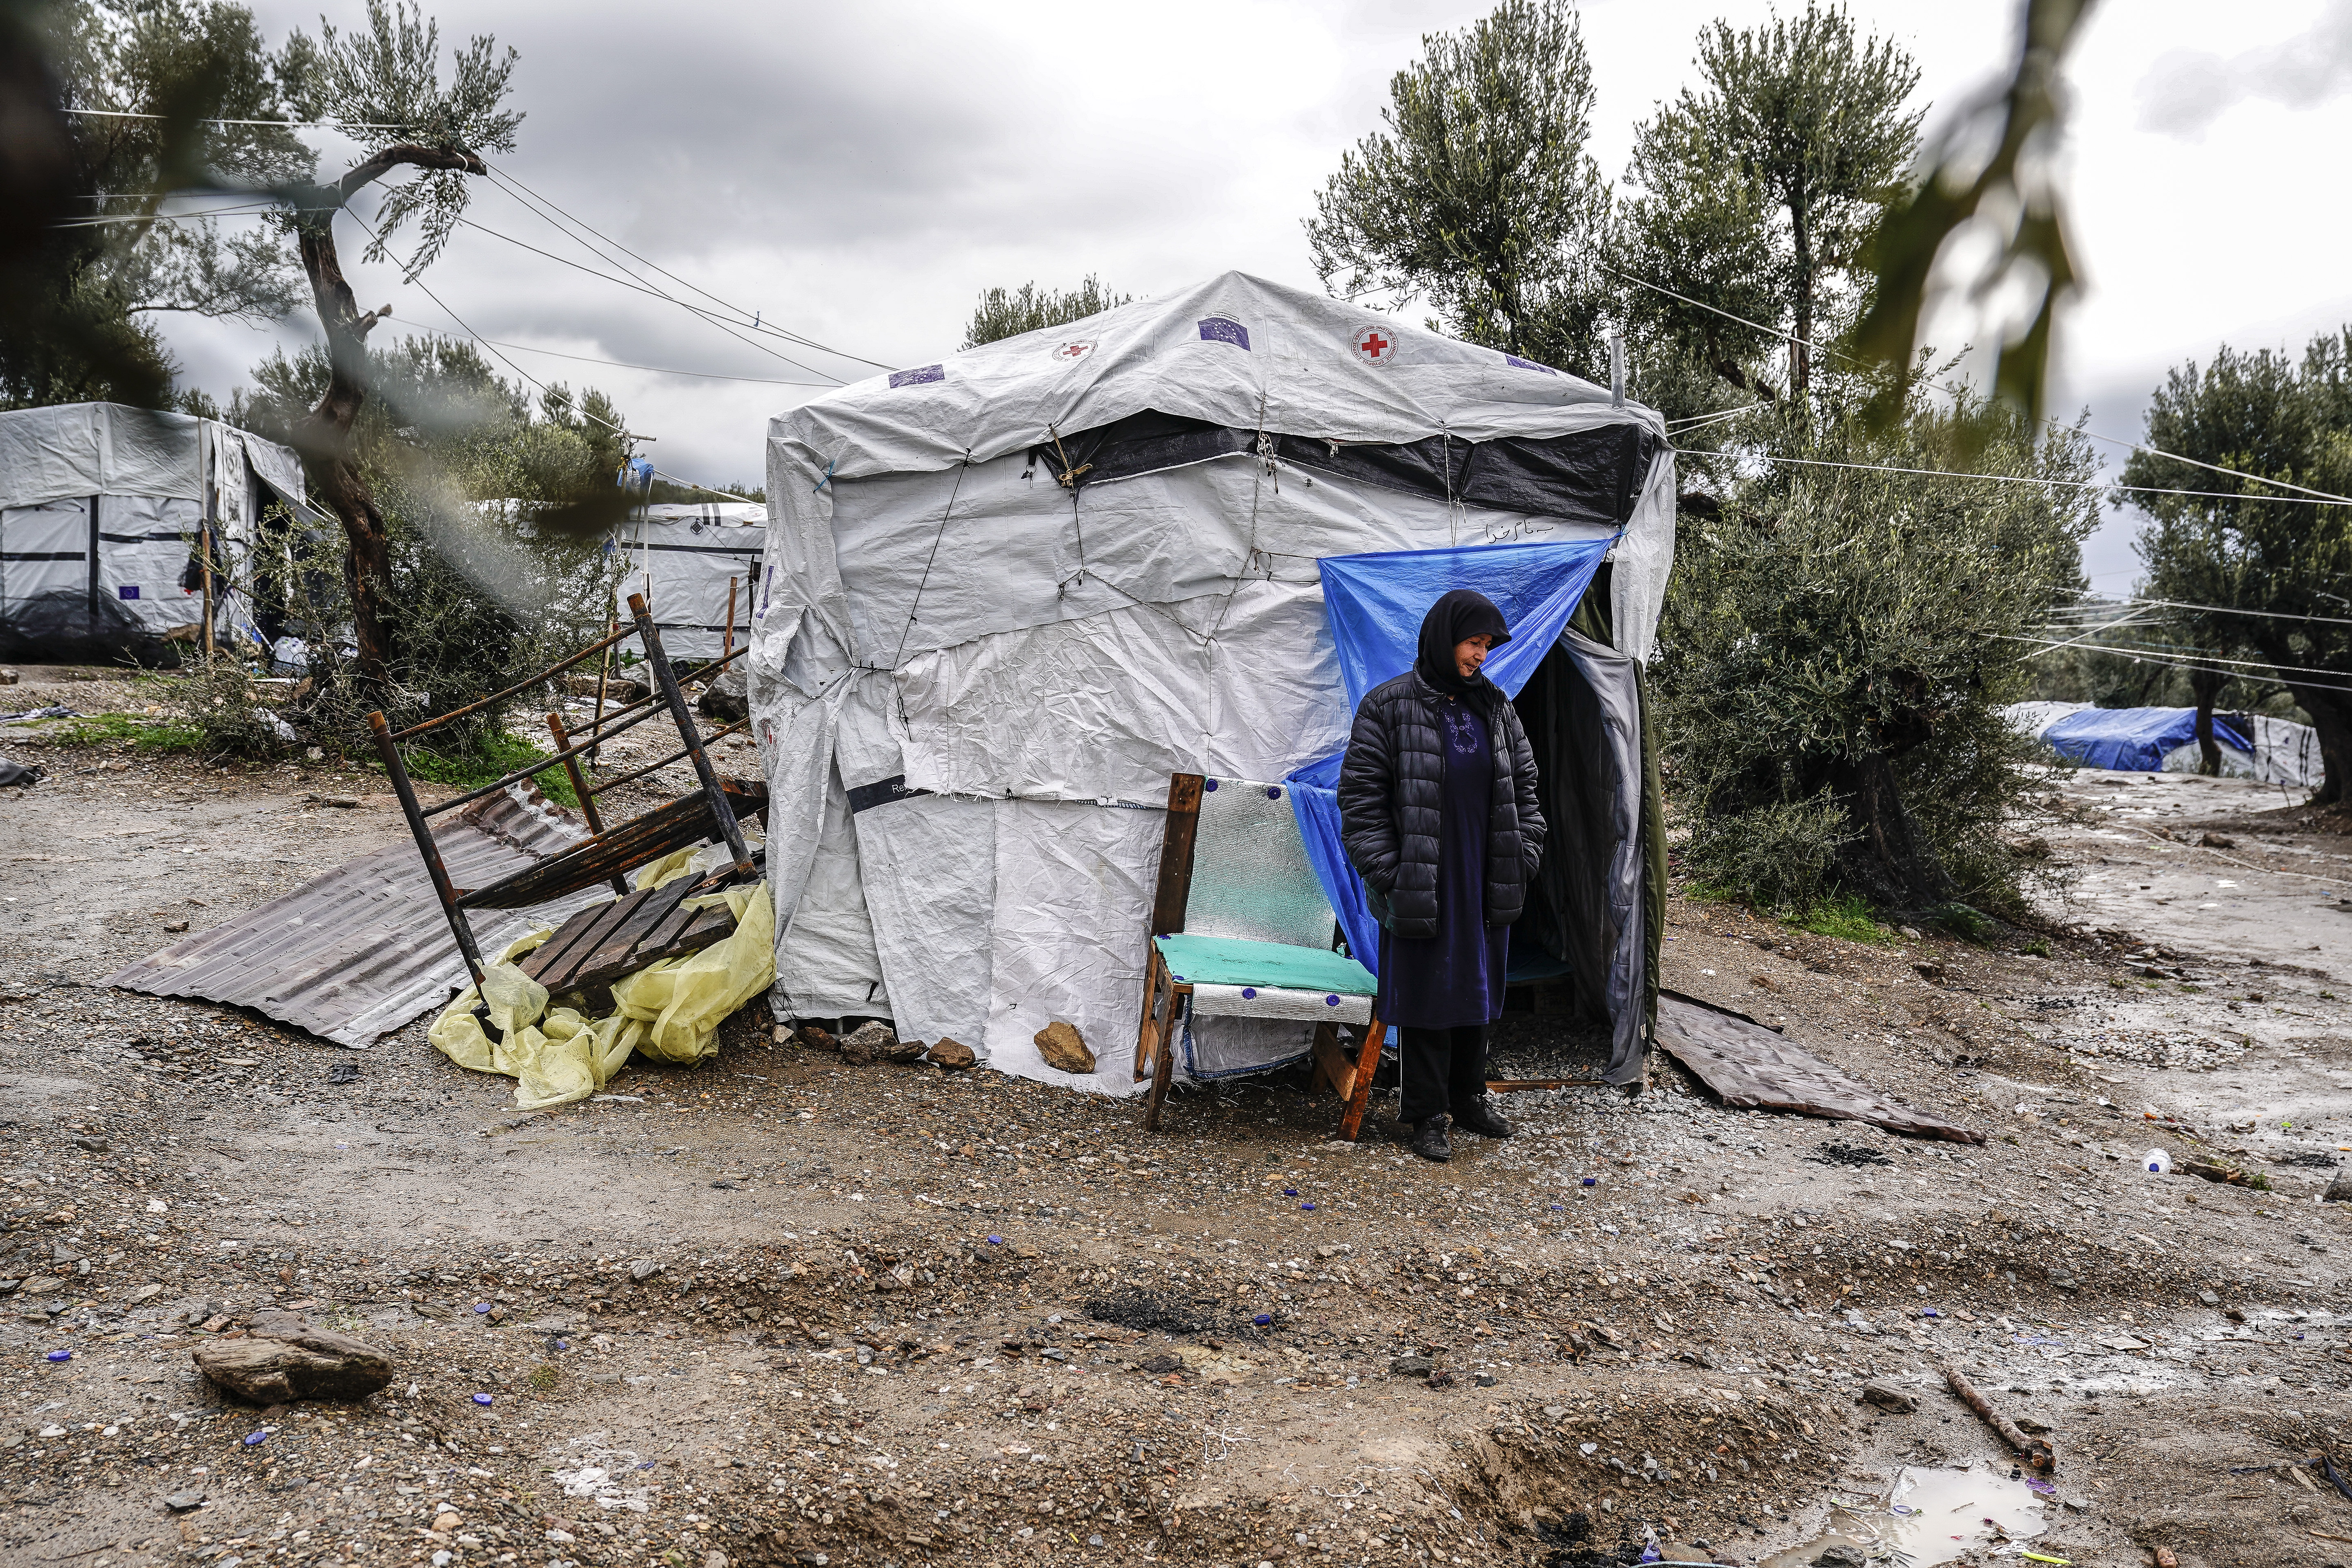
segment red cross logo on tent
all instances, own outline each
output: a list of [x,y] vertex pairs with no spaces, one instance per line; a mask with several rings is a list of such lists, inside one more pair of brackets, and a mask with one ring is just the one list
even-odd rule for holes
[[1361,329],[1354,335],[1353,345],[1357,356],[1365,363],[1377,366],[1383,366],[1391,362],[1395,347],[1392,337],[1382,329],[1376,326]]
[[1093,351],[1097,344],[1091,341],[1078,341],[1060,344],[1053,352],[1053,357],[1066,362],[1073,362],[1084,358]]

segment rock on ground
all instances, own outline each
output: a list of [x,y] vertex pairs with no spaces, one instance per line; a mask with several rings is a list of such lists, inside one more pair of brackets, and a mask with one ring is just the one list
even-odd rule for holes
[[321,1330],[298,1328],[282,1338],[256,1336],[207,1342],[195,1346],[192,1354],[198,1370],[220,1387],[253,1404],[268,1405],[304,1399],[359,1400],[378,1392],[392,1381],[393,1364],[387,1354],[356,1339]]
[[1096,1068],[1096,1058],[1076,1027],[1066,1021],[1055,1020],[1033,1037],[1045,1063],[1060,1070],[1075,1074],[1092,1073]]

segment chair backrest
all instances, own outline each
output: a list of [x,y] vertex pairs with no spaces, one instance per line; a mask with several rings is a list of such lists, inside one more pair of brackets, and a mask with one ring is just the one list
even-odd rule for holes
[[1306,854],[1286,787],[1241,779],[1203,778],[1183,928],[1190,933],[1277,942],[1319,949],[1330,948],[1335,923],[1333,913]]

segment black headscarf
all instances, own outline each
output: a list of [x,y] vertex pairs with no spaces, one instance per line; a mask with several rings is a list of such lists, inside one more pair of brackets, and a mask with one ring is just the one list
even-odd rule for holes
[[1500,611],[1486,596],[1469,589],[1457,589],[1447,592],[1431,607],[1421,626],[1415,668],[1423,679],[1441,693],[1457,697],[1472,695],[1485,684],[1483,675],[1466,679],[1460,675],[1454,656],[1454,646],[1473,637],[1486,634],[1497,647],[1512,637]]

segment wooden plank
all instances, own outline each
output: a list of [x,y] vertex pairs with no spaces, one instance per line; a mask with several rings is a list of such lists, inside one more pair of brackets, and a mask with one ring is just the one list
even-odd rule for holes
[[694,879],[682,876],[641,896],[635,909],[623,920],[609,929],[599,942],[572,966],[577,975],[626,963],[642,938],[658,925],[693,889]]
[[698,951],[732,934],[738,922],[730,910],[722,907],[688,911],[694,917],[657,944],[650,940],[638,942],[624,958],[604,967],[583,967],[575,973],[566,989],[585,990],[610,984],[661,960]]
[[1325,1024],[1318,1026],[1312,1039],[1312,1048],[1314,1058],[1322,1076],[1344,1102],[1352,1098],[1357,1073],[1355,1061],[1340,1047],[1336,1026]]
[[1496,1093],[1546,1089],[1566,1087],[1604,1087],[1606,1080],[1597,1076],[1550,1079],[1488,1080],[1486,1086],[1487,1091]]
[[648,951],[669,944],[699,916],[708,913],[706,910],[689,907],[691,894],[688,900],[682,900],[659,922],[638,940],[637,951]]
[[1376,1016],[1369,1022],[1356,1066],[1356,1079],[1346,1104],[1339,1128],[1339,1138],[1353,1142],[1359,1137],[1379,1062],[1387,1025]]
[[1183,931],[1192,871],[1199,815],[1204,783],[1203,774],[1172,773],[1150,935],[1167,935]]
[[635,907],[642,895],[635,893],[580,910],[562,924],[550,940],[527,955],[520,966],[526,974],[545,984],[544,975],[563,973],[568,967],[568,961],[593,948],[589,947]]

